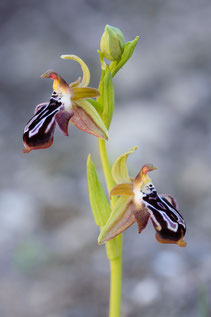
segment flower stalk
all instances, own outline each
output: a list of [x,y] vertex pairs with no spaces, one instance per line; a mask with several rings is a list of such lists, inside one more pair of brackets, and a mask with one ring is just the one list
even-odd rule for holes
[[[102,106],[101,118],[108,130],[112,120],[115,105],[114,89],[113,85],[112,78],[131,56],[138,41],[138,37],[133,41],[125,44],[123,35],[121,31],[115,28],[106,25],[105,31],[101,39],[101,51],[98,52],[101,64],[101,77],[98,89],[101,95],[96,99]],[[121,317],[121,311],[122,265],[122,236],[121,234],[106,243],[106,248],[107,256],[110,262],[110,300],[109,317]],[[108,158],[105,139],[98,139],[99,152],[102,166],[107,187],[108,195],[116,183],[113,178],[111,166]],[[117,199],[116,197],[110,197],[110,203],[111,209],[113,208]],[[112,61],[109,65],[104,62],[104,57],[109,59]],[[109,43],[110,52],[106,51]]]
[[[121,314],[121,297],[122,275],[122,235],[119,236],[110,241],[106,244],[106,248],[107,256],[110,262],[110,300],[109,317],[119,317]],[[109,193],[114,185],[115,184],[112,176],[110,163],[109,162],[106,149],[106,145],[104,140],[99,139],[98,143],[99,145],[99,151],[102,165],[107,186],[108,192]],[[114,197],[111,200],[111,208],[114,204]]]

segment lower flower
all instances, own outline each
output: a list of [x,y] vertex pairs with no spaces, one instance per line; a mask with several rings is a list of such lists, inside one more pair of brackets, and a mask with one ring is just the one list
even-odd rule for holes
[[184,219],[178,211],[177,201],[171,195],[159,195],[156,190],[147,173],[157,168],[150,164],[147,164],[142,167],[135,179],[129,178],[126,167],[127,152],[117,159],[114,165],[113,172],[113,177],[119,181],[121,181],[121,175],[123,175],[123,181],[127,178],[128,182],[118,184],[110,191],[110,196],[120,196],[117,201],[106,224],[103,228],[98,239],[99,244],[105,243],[124,231],[136,221],[138,224],[140,234],[143,231],[147,225],[149,220],[150,219],[156,232],[155,235],[156,239],[161,243],[167,243],[176,244],[181,247],[185,247],[187,243],[183,240],[186,230],[186,225]]

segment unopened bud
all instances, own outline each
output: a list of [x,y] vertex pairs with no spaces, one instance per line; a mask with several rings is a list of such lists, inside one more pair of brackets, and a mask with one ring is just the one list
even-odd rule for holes
[[100,47],[101,50],[105,58],[112,61],[119,60],[121,57],[123,53],[125,44],[125,41],[123,33],[117,28],[107,25],[106,24],[105,30],[101,38]]

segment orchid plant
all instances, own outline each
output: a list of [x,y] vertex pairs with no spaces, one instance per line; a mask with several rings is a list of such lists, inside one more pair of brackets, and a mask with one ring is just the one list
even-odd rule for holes
[[90,72],[88,66],[78,57],[74,55],[62,55],[61,59],[68,59],[76,61],[81,65],[83,76],[69,85],[56,71],[48,71],[40,77],[53,79],[53,91],[49,102],[42,103],[35,107],[34,114],[25,127],[23,137],[24,147],[23,152],[27,153],[33,150],[47,148],[52,145],[54,130],[57,125],[63,134],[68,135],[68,126],[70,122],[82,131],[92,134],[98,138],[99,151],[108,192],[108,199],[99,180],[95,166],[89,153],[87,161],[87,174],[89,197],[91,207],[96,224],[99,228],[100,232],[98,239],[99,245],[105,244],[111,270],[110,301],[109,317],[120,317],[121,311],[122,252],[122,233],[136,221],[140,233],[144,230],[149,220],[151,220],[155,230],[155,235],[158,242],[176,244],[181,247],[185,247],[184,235],[187,229],[183,218],[178,211],[177,201],[171,195],[159,195],[147,174],[157,168],[151,164],[144,164],[135,178],[129,176],[126,164],[128,156],[138,148],[134,147],[118,157],[111,168],[107,155],[106,144],[108,137],[108,132],[112,119],[115,106],[113,79],[115,75],[131,57],[138,41],[138,36],[132,41],[126,43],[122,32],[117,28],[107,25],[101,39],[99,54],[101,69],[101,77],[98,89],[88,87],[90,79]]

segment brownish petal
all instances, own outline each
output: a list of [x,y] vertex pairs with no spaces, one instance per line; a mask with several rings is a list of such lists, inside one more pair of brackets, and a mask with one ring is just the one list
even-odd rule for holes
[[73,116],[74,112],[72,111],[71,113],[67,111],[63,110],[60,110],[55,116],[55,120],[58,126],[62,133],[66,135],[67,137],[68,135],[68,125],[71,117]]
[[143,207],[141,209],[137,210],[134,211],[134,215],[138,225],[139,231],[140,234],[145,228],[148,223],[148,221],[150,217],[150,215],[146,208],[145,208],[143,204]]

